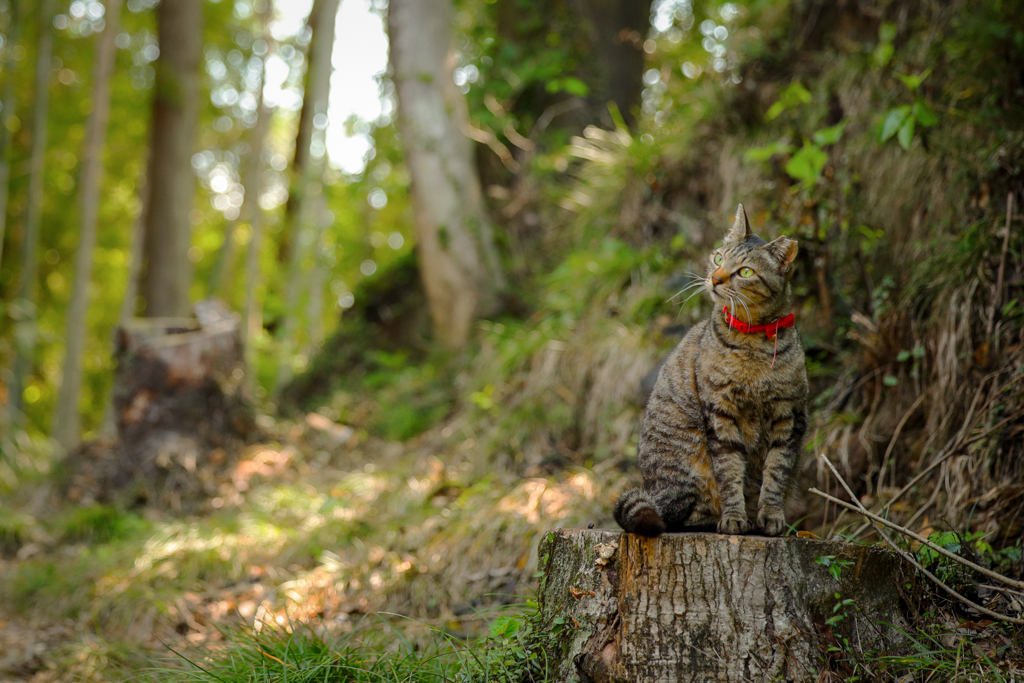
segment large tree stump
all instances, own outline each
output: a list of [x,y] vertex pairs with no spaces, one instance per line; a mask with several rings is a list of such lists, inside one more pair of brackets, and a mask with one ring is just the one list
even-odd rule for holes
[[[540,551],[544,576],[541,590],[540,633],[551,634],[542,644],[557,681],[636,682],[814,680],[823,669],[842,671],[860,652],[891,649],[901,641],[898,628],[906,625],[903,590],[912,575],[898,557],[882,548],[821,540],[698,533],[668,534],[652,540],[615,531],[562,529],[549,534]],[[829,555],[842,562],[838,581],[818,559]],[[830,624],[827,620],[840,615],[845,617]]]
[[218,494],[220,475],[231,466],[238,451],[256,435],[253,410],[244,390],[244,363],[238,332],[238,316],[220,302],[205,299],[195,305],[196,318],[156,318],[134,319],[118,330],[117,367],[112,395],[118,439],[112,444],[99,443],[87,444],[73,461],[69,493],[74,501],[111,500],[126,489],[138,501],[179,510]]

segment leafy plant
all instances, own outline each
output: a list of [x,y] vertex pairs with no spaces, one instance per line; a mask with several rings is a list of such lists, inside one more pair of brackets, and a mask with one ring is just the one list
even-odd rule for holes
[[926,101],[917,94],[922,83],[930,73],[930,68],[918,75],[909,75],[897,74],[897,76],[910,91],[914,98],[913,105],[902,105],[888,110],[879,129],[879,141],[883,144],[895,136],[899,144],[904,150],[908,150],[913,139],[916,126],[929,127],[936,125],[939,120],[938,116]]
[[798,80],[793,82],[782,91],[779,98],[769,109],[765,115],[766,120],[770,121],[776,118],[786,111],[796,108],[811,101],[811,94]]
[[838,581],[840,579],[843,569],[853,566],[853,562],[849,560],[839,559],[834,554],[816,557],[815,562],[827,568],[831,576]]

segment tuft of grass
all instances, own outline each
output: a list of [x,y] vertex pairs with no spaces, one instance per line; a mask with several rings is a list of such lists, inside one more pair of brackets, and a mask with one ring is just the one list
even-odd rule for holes
[[143,531],[150,525],[140,516],[122,511],[111,505],[95,504],[74,509],[56,522],[59,537],[65,542],[72,543],[82,542],[92,544],[101,544],[124,539]]
[[26,515],[14,512],[4,507],[0,507],[0,556],[12,556],[24,545],[30,540],[35,522],[32,518]]
[[441,683],[543,683],[550,679],[544,662],[531,643],[535,641],[534,627],[535,605],[517,605],[508,613],[493,620],[487,636],[475,641],[462,641],[441,630],[429,628],[431,637],[424,643],[411,644],[397,630],[364,623],[346,635],[338,637],[325,634],[323,629],[292,623],[283,628],[263,623],[219,628],[223,642],[197,651],[183,651],[170,648],[172,653],[162,665],[143,671],[140,681],[176,681],[233,683],[292,682],[360,683],[364,682]]
[[451,646],[443,641],[434,649],[417,651],[404,643],[356,643],[351,635],[338,640],[305,627],[290,631],[267,627],[262,628],[238,627],[221,631],[227,644],[198,654],[173,651],[177,658],[143,673],[141,681],[179,681],[231,683],[305,683],[314,681],[328,683],[398,683],[442,683],[455,680],[461,668],[459,657]]

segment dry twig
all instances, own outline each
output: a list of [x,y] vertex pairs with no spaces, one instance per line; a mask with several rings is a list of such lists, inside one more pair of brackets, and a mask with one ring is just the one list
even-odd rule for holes
[[957,562],[966,566],[979,573],[1017,588],[1024,589],[1024,582],[1015,580],[988,569],[952,552],[937,544],[917,534],[911,530],[872,513],[861,506],[855,506],[840,500],[828,494],[812,488],[811,492],[823,497],[836,504],[851,511],[859,513],[865,517],[915,540],[943,555]]
[[[998,620],[1016,624],[1024,625],[1024,619],[1016,618],[990,610],[970,600],[946,584],[940,579],[922,566],[912,554],[897,545],[883,530],[881,526],[872,520],[873,525],[879,535],[891,548],[933,582],[963,604],[967,605],[979,612]],[[871,514],[860,502],[848,485],[825,455],[821,453],[823,459],[857,506],[855,510],[870,519],[878,517]],[[844,502],[816,489],[812,488],[810,491],[844,507],[853,507]],[[1008,578],[1000,576],[1000,580],[1007,582]]]
[[1000,262],[997,275],[997,280],[988,322],[986,332],[986,338],[991,338],[994,327],[995,318],[1001,298],[1002,289],[1009,241],[1014,199],[1012,191],[1007,196],[1005,228],[1005,233],[1002,248]]

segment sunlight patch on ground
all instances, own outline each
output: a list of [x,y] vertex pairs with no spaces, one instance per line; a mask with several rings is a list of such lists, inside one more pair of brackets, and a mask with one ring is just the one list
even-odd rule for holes
[[555,483],[542,479],[531,480],[520,485],[510,494],[502,499],[498,506],[499,511],[512,513],[522,516],[529,524],[537,524],[543,519],[549,522],[558,519],[568,511],[568,504],[580,499],[593,500],[596,490],[591,474],[583,472],[572,474],[565,482]]

